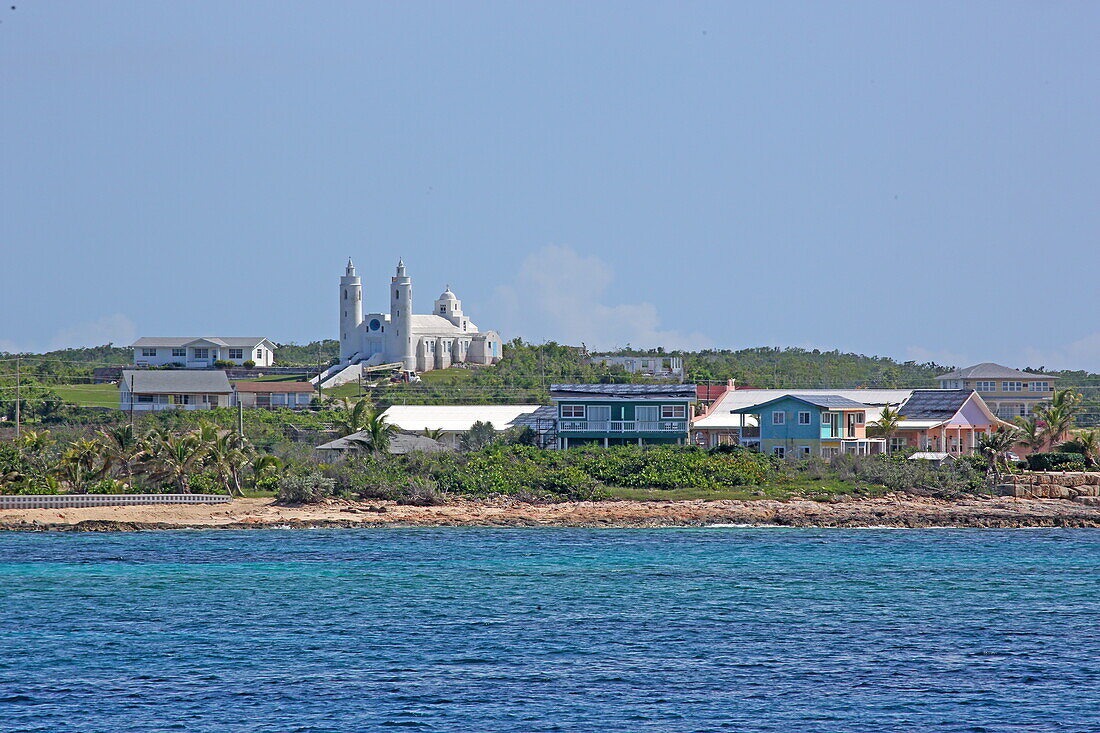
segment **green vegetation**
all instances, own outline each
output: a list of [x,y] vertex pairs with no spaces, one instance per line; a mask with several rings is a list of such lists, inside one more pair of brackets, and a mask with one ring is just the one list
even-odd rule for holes
[[50,390],[66,403],[82,407],[119,408],[119,387],[115,384],[65,384],[52,386]]

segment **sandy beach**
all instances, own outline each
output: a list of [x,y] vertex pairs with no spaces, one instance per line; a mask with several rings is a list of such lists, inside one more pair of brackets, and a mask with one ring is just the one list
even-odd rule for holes
[[477,526],[490,527],[629,527],[702,526],[720,524],[805,527],[1100,527],[1100,508],[1066,500],[976,497],[951,501],[897,495],[881,498],[832,503],[805,500],[705,501],[620,501],[574,502],[536,505],[506,500],[480,502],[458,501],[431,507],[400,506],[389,502],[335,502],[305,506],[279,506],[271,499],[239,499],[229,504],[0,510],[0,530],[111,531],[164,529]]

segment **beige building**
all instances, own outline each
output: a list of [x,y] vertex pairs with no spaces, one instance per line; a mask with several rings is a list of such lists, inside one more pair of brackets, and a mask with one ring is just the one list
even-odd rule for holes
[[1058,377],[1021,371],[993,363],[982,363],[936,377],[942,389],[962,390],[975,390],[997,418],[1011,420],[1016,417],[1030,417],[1035,406],[1051,399]]

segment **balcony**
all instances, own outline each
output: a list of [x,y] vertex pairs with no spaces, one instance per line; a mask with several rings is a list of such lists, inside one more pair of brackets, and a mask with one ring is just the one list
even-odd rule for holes
[[687,420],[634,421],[636,420],[622,421],[561,420],[558,427],[559,433],[609,433],[614,434],[637,433],[675,433],[686,434],[688,429]]

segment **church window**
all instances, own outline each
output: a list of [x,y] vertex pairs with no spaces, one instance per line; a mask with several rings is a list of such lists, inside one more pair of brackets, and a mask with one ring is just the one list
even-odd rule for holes
[[400,295],[400,291],[395,291],[395,299],[399,299]]
[[347,296],[348,294],[346,290],[343,293],[343,299],[346,300],[347,300]]

